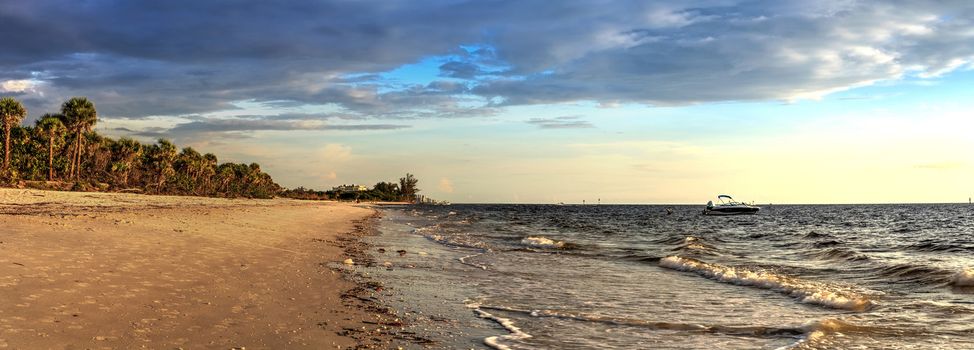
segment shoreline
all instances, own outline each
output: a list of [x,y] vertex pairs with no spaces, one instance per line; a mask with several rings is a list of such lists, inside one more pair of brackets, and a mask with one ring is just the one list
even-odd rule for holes
[[341,263],[360,244],[379,212],[368,205],[317,201],[232,199],[88,192],[65,192],[19,189],[0,189],[0,299],[10,301],[0,306],[0,348],[184,348],[366,348],[391,347],[398,342],[419,342],[395,331],[403,322],[381,304],[361,302],[381,284],[351,275]]

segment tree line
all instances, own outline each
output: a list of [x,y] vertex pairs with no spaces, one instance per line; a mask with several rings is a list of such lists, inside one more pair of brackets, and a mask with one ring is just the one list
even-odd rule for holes
[[164,138],[153,144],[143,144],[126,136],[117,140],[102,136],[92,130],[98,120],[95,104],[84,97],[74,97],[63,103],[59,112],[45,114],[32,126],[20,125],[28,113],[22,103],[11,97],[2,97],[0,101],[0,120],[3,124],[4,152],[3,164],[0,170],[0,182],[10,185],[27,182],[36,187],[66,190],[107,190],[162,194],[233,197],[269,198],[280,193],[281,187],[255,163],[220,163],[213,153],[201,154],[191,147],[180,148]]
[[415,202],[416,198],[416,194],[421,190],[417,187],[418,181],[412,174],[407,173],[406,176],[400,179],[399,183],[387,182],[380,182],[375,184],[371,189],[364,191],[355,191],[317,190],[300,187],[293,189],[282,190],[280,196],[297,199],[320,200],[395,201]]

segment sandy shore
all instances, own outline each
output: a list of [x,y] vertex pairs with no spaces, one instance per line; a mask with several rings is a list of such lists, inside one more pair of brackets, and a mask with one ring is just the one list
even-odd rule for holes
[[362,288],[344,278],[334,265],[346,258],[348,235],[374,212],[367,207],[335,203],[283,200],[234,200],[207,198],[0,189],[0,348],[100,349],[177,348],[318,349],[363,346],[363,341],[381,344],[389,339],[352,337],[349,330],[383,323],[376,314],[342,299],[343,292]]

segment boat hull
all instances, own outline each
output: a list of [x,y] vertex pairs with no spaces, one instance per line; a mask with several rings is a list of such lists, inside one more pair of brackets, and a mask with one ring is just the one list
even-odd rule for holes
[[720,207],[708,208],[704,210],[704,215],[749,215],[758,213],[760,209],[759,207],[747,206],[735,206],[731,207]]

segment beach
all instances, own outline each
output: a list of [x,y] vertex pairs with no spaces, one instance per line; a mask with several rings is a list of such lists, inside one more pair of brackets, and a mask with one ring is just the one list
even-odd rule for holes
[[362,307],[360,299],[348,296],[369,291],[348,277],[341,264],[375,211],[366,205],[277,199],[261,200],[0,189],[0,348],[98,349],[103,348],[221,348],[268,348],[313,349],[361,347],[392,347],[390,336],[369,332],[390,323],[381,312]]

